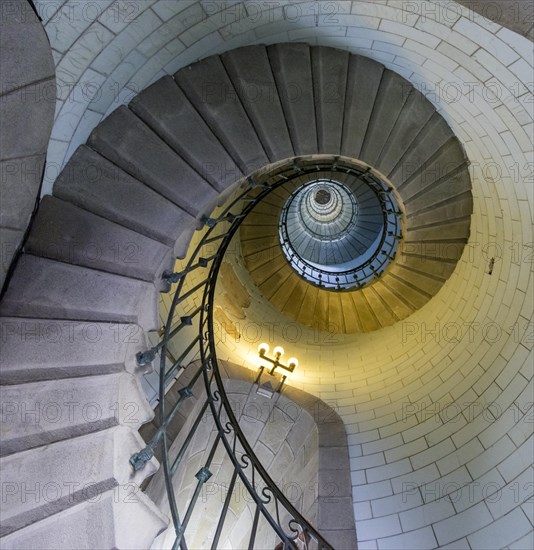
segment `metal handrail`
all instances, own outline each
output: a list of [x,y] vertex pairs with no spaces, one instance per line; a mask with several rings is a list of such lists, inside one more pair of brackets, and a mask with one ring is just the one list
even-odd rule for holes
[[[352,165],[344,165],[339,158],[308,161],[301,159],[277,165],[276,170],[260,179],[248,178],[234,198],[229,200],[218,219],[204,218],[204,232],[182,271],[174,274],[164,273],[163,279],[177,284],[161,340],[156,346],[137,355],[138,365],[147,365],[160,354],[159,392],[159,428],[144,448],[129,459],[134,470],[140,470],[152,459],[157,448],[161,446],[161,462],[175,536],[173,548],[187,549],[186,530],[195,505],[204,484],[212,475],[209,468],[218,446],[222,444],[233,466],[232,487],[239,478],[248,492],[256,509],[248,547],[253,549],[260,517],[264,518],[286,549],[293,549],[300,534],[305,533],[304,547],[308,548],[308,538],[315,541],[320,549],[333,548],[292,504],[272,479],[257,457],[242,431],[226,394],[218,364],[213,318],[217,278],[226,251],[244,219],[264,199],[273,191],[303,174],[321,170],[346,171],[353,169]],[[187,449],[203,416],[209,408],[217,433],[206,462],[196,474],[197,486],[182,519],[179,513],[172,480],[187,456]],[[206,394],[199,415],[193,422],[176,457],[171,458],[168,430],[174,417],[184,402],[193,395],[193,387],[201,374]],[[165,397],[170,380],[186,367],[181,364],[192,354],[200,359],[200,369],[186,387],[180,388],[177,402],[168,411]],[[184,350],[179,359],[169,366],[166,361],[167,347],[181,332],[183,326],[193,324],[193,318],[198,319],[198,330],[193,338],[184,345]],[[178,306],[184,303],[184,297],[192,296],[192,289],[202,295],[201,304],[191,313],[181,316],[178,325],[175,319]],[[230,501],[228,494],[222,506],[212,546],[215,550],[221,535]],[[185,288],[190,273],[200,268],[209,269],[209,275],[202,278],[202,284],[194,282],[191,288]],[[219,242],[217,251],[208,257],[201,257],[204,245]],[[242,451],[239,457],[237,452],[238,444]]]

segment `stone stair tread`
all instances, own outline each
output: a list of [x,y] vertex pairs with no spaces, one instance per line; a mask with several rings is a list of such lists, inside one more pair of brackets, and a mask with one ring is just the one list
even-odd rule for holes
[[281,100],[293,146],[296,156],[318,153],[316,120],[313,90],[313,83],[310,48],[307,44],[299,43],[268,45],[268,53],[278,90],[282,92]]
[[373,109],[373,105],[379,89],[384,69],[383,65],[363,56],[354,55],[349,58],[349,68],[347,80],[347,93],[342,145],[341,151],[343,155],[352,158],[360,159],[362,147]]
[[388,306],[398,318],[403,319],[413,313],[414,309],[401,300],[399,298],[380,278],[373,285],[373,286],[383,299],[387,302]]
[[390,173],[424,127],[436,110],[432,103],[419,91],[413,88],[403,107],[387,140],[376,162],[375,167],[381,172],[385,174]]
[[[28,548],[35,550],[58,550],[115,548],[119,550],[141,550],[149,548],[155,538],[168,525],[168,520],[145,494],[131,485],[121,487],[102,492],[97,500],[82,502],[12,533],[2,538],[2,549],[7,550],[17,550]],[[99,526],[93,529],[89,526]]]
[[376,289],[374,285],[371,285],[362,290],[368,303],[373,312],[378,324],[382,327],[394,324],[398,319],[393,312],[394,311],[389,304],[384,301]]
[[0,427],[2,435],[1,456],[12,454],[55,442],[106,429],[121,424],[133,429],[137,429],[152,418],[154,413],[146,401],[140,385],[135,376],[129,373],[124,372],[105,375],[41,381],[0,387],[0,396],[4,407]]
[[328,154],[339,154],[341,147],[343,123],[345,107],[345,100],[349,60],[349,53],[338,49],[320,46],[311,47],[311,53],[317,129],[318,152]]
[[462,218],[470,219],[473,209],[472,199],[471,194],[466,194],[455,197],[456,200],[452,200],[444,205],[437,205],[434,209],[412,215],[407,217],[407,229],[412,230],[425,226],[445,224],[446,225],[452,221],[457,221]]
[[238,97],[226,70],[219,56],[212,56],[178,71],[174,76],[178,84],[240,168],[242,172],[246,175],[264,166],[268,161],[266,154],[253,126],[250,121]]
[[138,371],[135,359],[136,352],[147,350],[148,344],[145,334],[138,325],[132,324],[106,323],[12,317],[0,317],[0,332],[2,340],[2,368],[0,372],[0,384],[16,384],[36,381],[113,373],[125,370],[131,373]]
[[358,318],[363,332],[370,332],[381,328],[375,317],[369,304],[365,297],[364,293],[356,291],[349,293],[354,305],[354,309],[357,313]]
[[340,293],[340,298],[341,306],[343,314],[343,320],[345,328],[348,333],[358,332],[362,332],[362,326],[354,306],[354,303],[351,297],[352,293],[346,292],[348,293]]
[[470,225],[470,217],[459,221],[445,222],[439,225],[423,228],[412,229],[409,235],[410,241],[417,241],[430,242],[434,241],[441,242],[467,242],[467,237]]
[[338,334],[346,332],[345,320],[344,316],[343,307],[341,300],[341,293],[328,292],[328,322],[327,331],[335,336],[332,337],[336,338]]
[[183,233],[194,229],[195,220],[192,216],[141,182],[137,180],[89,147],[82,145],[76,151],[69,161],[67,169],[61,172],[54,186],[54,195],[62,199],[151,238],[172,246]]
[[406,205],[414,197],[437,184],[439,185],[442,180],[457,170],[466,163],[466,159],[462,149],[458,145],[458,141],[454,138],[450,138],[422,165],[415,166],[406,164],[404,169],[405,179],[402,185],[402,193],[403,201]]
[[448,140],[452,138],[456,141],[457,147],[461,148],[452,131],[440,114],[436,112],[432,116],[420,133],[419,133],[409,149],[402,157],[397,164],[387,176],[395,185],[402,196],[402,187],[415,171],[423,167],[424,164],[435,155]]
[[[131,109],[206,180],[218,191],[223,191],[243,176],[240,170],[223,146],[171,76],[166,76],[157,81],[135,97],[129,105]],[[186,139],[192,132],[194,132],[194,139]]]
[[0,305],[0,315],[7,316],[67,319],[87,321],[109,321],[135,323],[147,330],[154,330],[158,328],[158,294],[154,284],[113,274],[24,254],[20,258],[9,286]]
[[392,292],[396,294],[399,299],[401,298],[405,302],[407,306],[415,310],[418,309],[428,302],[428,295],[423,294],[421,290],[415,288],[410,284],[405,281],[394,276],[388,272],[382,278],[383,284],[388,286]]
[[382,79],[375,101],[362,148],[360,158],[371,165],[375,166],[384,146],[390,136],[411,91],[406,85],[406,81],[400,76],[392,71],[386,69],[383,74]]
[[215,189],[152,130],[128,108],[121,106],[99,124],[91,134],[88,141],[89,145],[135,178],[143,182],[191,215],[196,217],[216,199],[217,194]]
[[294,152],[283,111],[266,48],[262,46],[247,46],[232,50],[223,54],[221,58],[231,80],[269,158],[272,161],[293,157]]
[[[80,502],[97,498],[99,494],[125,484],[139,484],[147,477],[155,472],[159,466],[154,458],[143,469],[135,473],[128,463],[130,456],[144,446],[143,440],[137,432],[122,426],[118,426],[101,431],[54,443],[10,455],[1,459],[4,484],[14,484],[13,490],[5,492],[1,505],[3,522],[1,530],[3,536],[16,531],[52,515],[63,511]],[[20,498],[24,488],[19,480],[23,479],[27,488],[36,488],[37,492],[33,498]],[[53,487],[52,491],[44,493],[46,487]]]
[[319,291],[317,287],[310,285],[303,281],[301,284],[306,286],[306,291],[301,301],[298,305],[298,312],[296,317],[297,321],[304,324],[308,324],[311,318],[312,320]]
[[405,268],[400,265],[394,265],[389,272],[404,281],[416,286],[422,291],[432,296],[438,292],[442,285],[442,281],[436,279],[424,274],[414,272]]
[[288,278],[285,281],[283,285],[278,288],[272,295],[270,298],[270,302],[274,305],[273,306],[283,313],[286,312],[286,308],[289,304],[289,299],[292,294],[301,281],[300,277],[290,270]]
[[472,198],[470,198],[470,179],[467,166],[452,174],[447,175],[438,182],[428,186],[421,190],[418,195],[412,197],[404,202],[407,215],[415,214],[422,211],[431,211],[442,202],[452,199],[456,199],[459,195],[463,195],[465,200],[472,205]]
[[43,257],[130,277],[153,282],[162,290],[166,288],[161,279],[163,271],[172,269],[175,262],[173,250],[163,244],[69,203],[51,196],[45,196],[42,200],[25,247],[26,252],[35,256]]

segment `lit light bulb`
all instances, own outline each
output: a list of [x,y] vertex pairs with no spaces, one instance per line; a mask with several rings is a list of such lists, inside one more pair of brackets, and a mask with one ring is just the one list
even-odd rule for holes
[[280,346],[278,346],[274,348],[273,352],[277,358],[283,356],[284,352],[284,349]]
[[293,357],[288,360],[288,365],[291,369],[295,369],[298,365],[298,362],[297,358]]
[[258,351],[260,355],[264,355],[268,353],[269,351],[269,345],[266,343],[261,343],[258,347]]

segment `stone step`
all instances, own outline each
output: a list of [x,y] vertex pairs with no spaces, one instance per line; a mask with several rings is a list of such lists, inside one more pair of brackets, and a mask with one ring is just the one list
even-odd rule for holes
[[352,158],[360,159],[362,147],[373,109],[373,105],[378,93],[384,70],[384,66],[366,57],[352,54],[349,59],[349,65],[347,81],[347,94],[343,128],[342,155]]
[[[137,115],[218,191],[222,191],[244,176],[239,168],[177,84],[172,77],[167,76],[162,78],[143,91],[132,100],[129,107]],[[194,140],[188,138],[194,128]]]
[[315,308],[319,292],[319,289],[316,287],[308,284],[303,281],[303,283],[305,286],[305,293],[302,299],[302,301],[297,304],[298,310],[296,317],[297,322],[307,325],[311,322],[309,321],[314,318]]
[[173,269],[175,261],[173,249],[163,244],[69,203],[51,196],[45,196],[42,200],[25,247],[26,252],[35,256],[43,257],[152,282],[162,291],[168,290],[168,286],[162,279],[162,273]]
[[395,263],[400,266],[406,269],[431,276],[443,282],[449,278],[456,266],[450,262],[418,257],[410,255],[411,248],[403,247],[403,251],[399,254],[397,256]]
[[158,306],[158,292],[153,284],[113,274],[24,254],[20,258],[0,307],[0,316],[7,316],[58,319],[68,319],[84,321],[111,321],[137,324],[147,331],[159,329]]
[[305,44],[297,43],[268,45],[268,54],[280,97],[293,146],[294,151],[297,156],[302,155],[316,154],[318,151],[316,122],[310,47]]
[[373,311],[373,314],[376,319],[377,323],[380,327],[388,326],[394,324],[398,319],[394,312],[395,311],[391,304],[389,304],[385,301],[377,290],[373,284],[362,290],[371,310]]
[[205,212],[215,200],[217,195],[215,189],[152,130],[128,108],[121,106],[99,124],[89,137],[88,144],[93,148],[134,177],[144,183],[191,215],[196,217]]
[[374,314],[363,292],[351,292],[349,295],[353,302],[354,306],[353,310],[357,316],[361,327],[362,332],[370,332],[379,329],[381,327]]
[[343,123],[345,112],[345,98],[346,94],[349,59],[350,53],[340,50],[321,46],[311,48],[317,132],[318,152],[326,154],[339,154],[341,150]]
[[382,299],[386,302],[389,308],[398,319],[404,319],[414,311],[414,308],[410,306],[399,298],[387,285],[383,283],[382,279],[378,279],[373,285],[375,289],[380,295]]
[[[0,371],[0,384],[13,384],[96,375],[101,375],[126,371],[132,373],[139,372],[135,358],[137,352],[148,349],[148,342],[145,334],[139,326],[132,324],[106,323],[9,317],[0,317],[0,340],[2,348],[2,367]],[[146,366],[144,372],[152,367]]]
[[449,199],[444,203],[438,203],[434,208],[421,212],[416,212],[406,218],[407,224],[407,230],[412,230],[427,226],[445,224],[462,219],[469,219],[473,211],[472,202],[472,195],[467,191],[466,193]]
[[3,498],[0,505],[3,521],[1,529],[2,537],[69,508],[84,501],[99,499],[101,494],[127,484],[134,488],[138,487],[144,479],[155,473],[158,467],[158,462],[154,459],[147,463],[144,469],[135,472],[129,464],[130,456],[144,447],[144,443],[138,432],[123,426],[116,427],[16,453],[0,459],[3,483]]
[[469,235],[470,218],[447,223],[444,219],[442,224],[413,229],[410,230],[408,242],[438,242],[442,243],[453,242],[464,243],[468,241],[466,235]]
[[354,307],[354,303],[350,293],[341,293],[340,295],[341,309],[342,307],[344,325],[348,333],[358,332],[362,332],[362,327],[357,313]]
[[412,143],[430,119],[436,110],[432,103],[419,91],[414,88],[411,91],[379,156],[374,167],[384,174],[388,174],[397,164],[402,157],[409,149]]
[[430,296],[412,284],[395,276],[390,272],[386,272],[382,279],[382,283],[388,287],[392,293],[396,295],[398,299],[405,303],[407,306],[415,311],[424,305],[429,300]]
[[451,138],[438,150],[421,166],[418,167],[405,164],[405,175],[407,178],[402,186],[402,195],[404,204],[407,205],[413,198],[440,184],[443,179],[450,177],[459,170],[462,166],[466,166],[466,159],[455,138]]
[[129,373],[123,372],[108,375],[48,380],[0,387],[0,395],[3,405],[3,412],[0,424],[2,436],[2,445],[0,449],[0,456],[4,456],[36,447],[121,425],[137,430],[140,426],[153,418],[153,411],[147,402],[137,377]]
[[[461,201],[472,207],[472,200],[470,190],[470,180],[468,171],[466,167],[462,167],[457,171],[453,172],[432,185],[426,186],[419,194],[412,197],[404,203],[407,215],[415,215],[426,212],[431,212],[441,203],[457,199],[461,197]],[[440,216],[436,215],[437,220]]]
[[236,91],[261,141],[265,151],[271,162],[287,158],[293,157],[294,153],[279,95],[271,68],[266,48],[262,46],[249,46],[232,50],[223,54],[221,58]]
[[289,272],[289,275],[282,286],[281,286],[270,296],[270,301],[276,309],[281,312],[286,312],[286,308],[290,306],[290,299],[294,292],[299,292],[295,289],[301,283],[305,284],[300,277],[293,272]]
[[212,56],[178,71],[174,76],[176,81],[194,106],[242,171],[246,175],[262,167],[269,162],[265,151],[244,109],[233,85],[219,56]]
[[385,70],[383,74],[382,79],[375,101],[363,144],[361,153],[359,158],[370,165],[375,166],[384,146],[390,136],[400,114],[404,107],[413,87],[408,87],[406,80],[390,70]]
[[78,504],[14,532],[2,538],[2,549],[7,550],[31,549],[36,550],[51,550],[94,549],[113,548],[119,550],[142,550],[150,547],[155,537],[167,527],[168,519],[159,510],[157,506],[134,484],[128,484],[100,493],[99,498]]
[[133,177],[89,147],[82,145],[73,155],[54,184],[54,195],[101,216],[169,246],[176,246],[179,252],[178,256],[183,257],[195,228],[195,218],[143,183]]
[[331,334],[338,334],[346,332],[345,320],[341,300],[341,294],[339,293],[329,292],[327,296],[328,298],[328,325],[325,329]]
[[440,148],[452,138],[456,140],[457,146],[460,147],[450,128],[440,114],[436,112],[432,116],[428,122],[412,143],[410,148],[402,157],[390,173],[386,174],[396,187],[402,198],[403,192],[402,186],[430,159],[431,159]]
[[394,264],[389,272],[396,277],[408,283],[417,287],[421,292],[426,293],[429,297],[435,295],[441,287],[443,283],[442,281],[424,273],[415,272],[400,265]]

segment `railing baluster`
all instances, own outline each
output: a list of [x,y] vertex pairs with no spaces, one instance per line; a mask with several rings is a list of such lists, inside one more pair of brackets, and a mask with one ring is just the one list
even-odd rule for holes
[[211,547],[211,550],[217,550],[219,541],[222,531],[231,499],[233,493],[234,487],[237,477],[237,470],[234,469],[230,483],[228,487],[227,492],[223,506],[214,537]]
[[256,508],[254,516],[250,539],[249,538],[248,550],[253,550],[254,548],[254,544],[256,536],[259,519],[260,510],[259,506],[256,506]]

